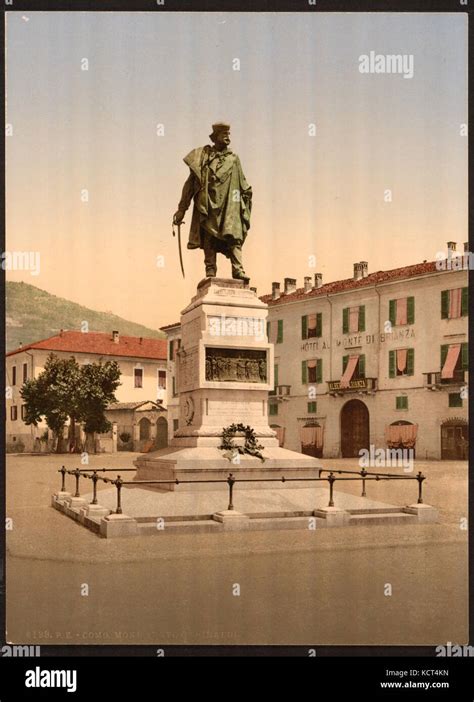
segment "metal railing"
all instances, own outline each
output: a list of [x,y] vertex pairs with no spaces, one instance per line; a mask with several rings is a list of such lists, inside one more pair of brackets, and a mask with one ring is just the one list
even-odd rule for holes
[[[116,505],[115,514],[122,514],[122,485],[172,485],[228,483],[228,503],[227,510],[234,511],[233,498],[234,483],[258,483],[277,482],[281,483],[300,482],[327,482],[329,487],[329,498],[328,507],[334,507],[334,484],[338,481],[362,481],[362,497],[366,497],[366,481],[397,480],[416,480],[418,484],[418,504],[423,504],[422,486],[426,478],[420,471],[415,476],[399,475],[390,473],[370,472],[363,469],[359,471],[328,469],[320,468],[318,477],[288,478],[237,478],[231,473],[225,478],[218,479],[186,480],[175,479],[163,480],[123,480],[121,476],[116,469],[80,469],[68,470],[63,466],[58,470],[62,475],[61,491],[66,492],[66,475],[74,475],[76,482],[76,491],[73,497],[80,498],[79,483],[81,477],[92,480],[93,484],[93,490],[92,505],[98,504],[97,497],[97,484],[99,480],[115,486],[116,490]],[[98,472],[116,472],[118,476],[114,479],[99,476]],[[129,469],[121,468],[120,473],[127,472],[137,472],[134,468]],[[355,477],[336,477],[335,473],[352,475]],[[328,473],[327,477],[321,477],[321,473]]]

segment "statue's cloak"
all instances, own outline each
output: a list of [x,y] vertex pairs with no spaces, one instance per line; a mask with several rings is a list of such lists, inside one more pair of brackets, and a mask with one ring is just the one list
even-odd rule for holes
[[224,253],[229,244],[244,243],[250,224],[252,190],[245,177],[238,157],[229,148],[217,153],[210,145],[193,149],[183,160],[190,169],[190,175],[184,186],[180,207],[187,208],[193,198],[194,204],[187,248],[203,248],[202,235],[205,230],[215,238],[216,249]]

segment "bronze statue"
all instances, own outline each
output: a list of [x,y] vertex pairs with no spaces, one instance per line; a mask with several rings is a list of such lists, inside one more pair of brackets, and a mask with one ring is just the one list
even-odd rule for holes
[[230,125],[222,123],[212,124],[212,132],[209,136],[214,145],[195,148],[183,159],[190,169],[190,174],[184,185],[180,202],[173,219],[173,224],[180,225],[193,198],[194,205],[187,249],[203,248],[204,252],[205,272],[207,277],[215,277],[217,272],[216,258],[218,253],[224,254],[231,262],[233,278],[248,281],[242,262],[242,246],[246,238],[250,225],[252,190],[243,173],[239,157],[228,148],[230,143]]

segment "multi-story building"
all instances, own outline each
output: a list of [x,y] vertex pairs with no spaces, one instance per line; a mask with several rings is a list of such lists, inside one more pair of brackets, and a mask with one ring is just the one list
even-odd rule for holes
[[179,429],[179,400],[177,384],[176,367],[176,354],[181,344],[181,324],[178,322],[161,327],[160,330],[166,333],[168,344],[168,361],[167,365],[168,379],[167,404],[168,430],[168,437],[170,441],[173,437],[174,433]]
[[44,367],[48,355],[52,352],[61,358],[74,357],[80,365],[99,361],[114,360],[119,364],[121,375],[116,395],[118,401],[107,410],[107,416],[113,424],[113,430],[101,438],[101,445],[108,450],[116,450],[121,442],[120,435],[124,438],[129,434],[129,441],[121,441],[137,451],[166,445],[168,432],[166,413],[167,374],[166,340],[122,336],[115,330],[111,334],[96,332],[62,331],[57,335],[19,348],[6,355],[6,384],[7,388],[6,413],[6,442],[10,450],[15,450],[15,443],[27,451],[35,449],[47,428],[44,423],[37,427],[26,425],[24,421],[24,407],[20,393],[21,387],[28,379],[37,377]]
[[[267,334],[275,346],[275,388],[269,398],[269,415],[283,445],[290,449],[324,457],[356,457],[363,448],[412,448],[418,458],[465,459],[468,451],[468,299],[468,279],[466,266],[443,265],[443,261],[423,263],[369,274],[366,261],[354,264],[354,278],[323,284],[321,274],[305,278],[303,288],[296,289],[296,279],[286,278],[281,293],[279,283],[272,283],[272,294],[261,297],[269,306]],[[455,244],[448,242],[449,256],[454,255]]]

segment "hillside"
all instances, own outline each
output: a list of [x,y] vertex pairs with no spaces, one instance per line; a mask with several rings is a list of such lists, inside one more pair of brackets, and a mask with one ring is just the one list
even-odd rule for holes
[[27,283],[8,281],[6,285],[5,293],[6,297],[6,348],[7,352],[17,348],[21,343],[25,345],[57,334],[61,329],[68,330],[80,330],[81,321],[87,320],[90,331],[109,332],[117,329],[122,335],[152,338],[165,338],[163,332],[150,329],[142,325],[128,321],[112,313],[95,311],[81,305],[56,296]]

